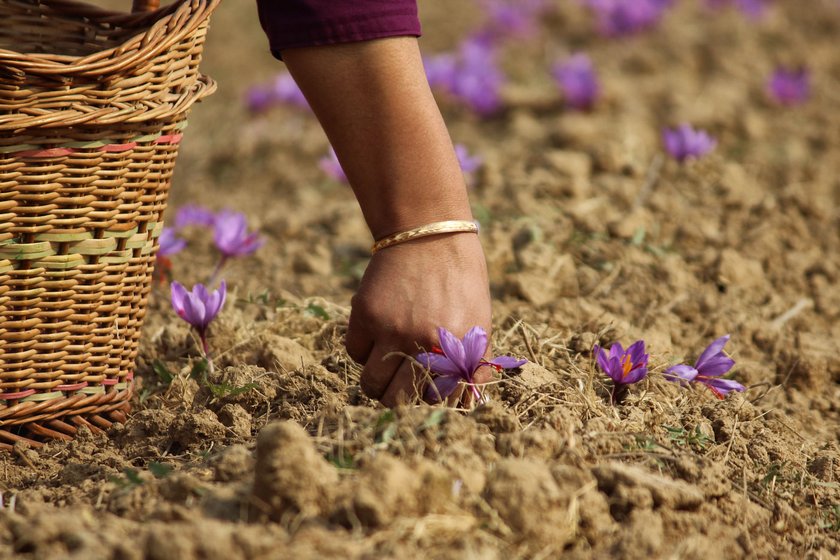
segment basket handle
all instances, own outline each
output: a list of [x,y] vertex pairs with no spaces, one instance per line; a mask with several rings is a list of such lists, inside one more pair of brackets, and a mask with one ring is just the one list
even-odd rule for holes
[[138,13],[157,10],[160,4],[160,0],[133,0],[132,13]]

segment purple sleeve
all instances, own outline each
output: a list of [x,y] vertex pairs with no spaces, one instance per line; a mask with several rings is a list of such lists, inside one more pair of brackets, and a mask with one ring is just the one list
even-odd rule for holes
[[282,49],[361,41],[394,36],[419,36],[421,32],[416,0],[257,0],[260,22],[268,37],[272,52],[279,57]]

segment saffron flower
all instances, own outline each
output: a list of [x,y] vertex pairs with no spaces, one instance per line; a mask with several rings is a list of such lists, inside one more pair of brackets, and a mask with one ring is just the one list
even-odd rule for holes
[[482,366],[490,366],[498,371],[521,367],[527,360],[519,360],[509,356],[502,356],[487,360],[483,360],[488,344],[487,333],[480,327],[476,326],[469,330],[462,340],[444,328],[438,328],[440,348],[434,347],[431,352],[420,353],[416,357],[417,361],[436,375],[432,385],[426,388],[425,398],[432,402],[443,400],[454,392],[460,382],[465,382],[479,402],[482,397],[474,381],[475,372]]
[[214,242],[218,250],[222,253],[223,259],[253,254],[264,243],[264,239],[256,232],[249,232],[246,218],[242,213],[225,210],[217,214],[213,223],[214,231]]
[[497,112],[501,107],[501,88],[505,81],[505,77],[499,65],[494,47],[489,39],[477,36],[463,41],[459,51],[460,57],[460,65],[451,88],[451,93],[478,114],[484,116]]
[[179,208],[175,217],[175,228],[180,229],[194,225],[206,227],[213,226],[216,216],[214,212],[209,209],[199,205],[193,204],[188,204]]
[[597,28],[602,35],[610,37],[622,36],[634,34],[655,26],[660,20],[666,8],[670,6],[672,0],[584,0],[585,3],[595,15]]
[[556,64],[553,69],[553,74],[564,96],[567,105],[578,110],[587,110],[592,108],[600,94],[600,86],[591,61],[586,54],[578,53],[564,61]]
[[290,74],[281,72],[270,84],[263,84],[251,87],[246,93],[245,100],[247,109],[254,113],[264,112],[274,106],[283,104],[301,108],[308,108],[309,106],[303,94]]
[[467,147],[462,144],[454,144],[454,150],[460,166],[463,173],[469,175],[478,169],[483,164],[483,159],[479,156],[470,155]]
[[721,9],[729,5],[731,5],[738,9],[744,16],[754,21],[760,20],[766,14],[767,4],[766,0],[706,0],[706,4],[710,9],[717,10]]
[[721,379],[721,376],[731,370],[735,362],[723,352],[723,348],[730,338],[728,334],[713,341],[702,353],[698,358],[693,367],[685,364],[680,364],[669,367],[664,374],[667,380],[677,382],[684,386],[692,382],[697,382],[706,385],[718,398],[723,399],[730,391],[744,391],[745,387],[736,381],[727,379]]
[[179,252],[185,248],[187,243],[184,239],[177,237],[176,232],[173,228],[168,227],[164,227],[159,238],[158,250],[156,254],[158,258],[168,257]]
[[206,337],[208,327],[223,307],[226,296],[226,285],[223,280],[218,289],[211,292],[202,284],[196,284],[190,293],[181,283],[171,282],[171,303],[177,314],[194,328],[201,341],[205,357],[210,356]]
[[291,75],[287,73],[281,73],[275,79],[272,85],[272,92],[274,100],[279,103],[301,108],[309,108],[308,102],[297,84]]
[[604,373],[612,379],[616,388],[639,382],[645,378],[648,372],[647,368],[649,355],[645,353],[645,344],[643,340],[638,340],[625,350],[620,342],[613,343],[608,353],[597,344],[593,350],[598,364]]
[[260,113],[266,111],[273,105],[274,101],[271,90],[263,86],[256,86],[249,89],[245,95],[245,104],[248,110],[252,113]]
[[663,132],[663,139],[665,147],[669,154],[675,158],[678,162],[683,162],[689,159],[700,158],[713,150],[716,145],[716,140],[703,130],[696,130],[688,124],[682,124],[677,127],[672,129],[665,129]]
[[455,54],[447,53],[423,59],[429,85],[444,92],[482,116],[493,114],[502,107],[501,88],[506,78],[499,65],[492,39],[486,35],[477,35],[465,40]]
[[482,0],[481,5],[488,18],[486,25],[489,34],[499,38],[510,37],[527,37],[534,34],[537,30],[538,19],[548,8],[546,0]]
[[319,166],[328,176],[336,181],[343,183],[349,183],[348,179],[341,166],[334,149],[330,147],[327,155],[323,157],[319,160]]
[[453,53],[444,53],[431,56],[423,56],[423,63],[428,83],[430,87],[445,90],[449,90],[456,79],[458,69],[457,56]]
[[791,69],[789,68],[779,67],[774,72],[768,82],[767,87],[768,93],[778,103],[785,106],[794,106],[802,103],[806,101],[810,94],[810,78],[808,70],[804,68]]

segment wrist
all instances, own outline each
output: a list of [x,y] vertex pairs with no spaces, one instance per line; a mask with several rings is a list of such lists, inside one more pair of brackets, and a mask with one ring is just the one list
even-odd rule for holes
[[473,217],[465,189],[459,194],[454,188],[449,192],[430,189],[416,189],[414,193],[396,197],[393,191],[379,198],[365,202],[361,200],[363,212],[374,240],[379,240],[395,234],[437,222],[455,220],[472,221]]

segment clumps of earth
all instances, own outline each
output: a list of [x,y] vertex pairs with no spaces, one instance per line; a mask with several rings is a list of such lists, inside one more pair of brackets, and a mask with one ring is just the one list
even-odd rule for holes
[[[247,214],[268,239],[257,255],[225,268],[230,302],[210,330],[216,367],[201,373],[195,340],[170,308],[165,288],[151,294],[130,416],[105,434],[81,428],[77,439],[34,448],[21,444],[0,456],[0,558],[157,559],[380,557],[477,558],[840,557],[840,290],[840,234],[836,177],[840,176],[840,103],[830,81],[840,66],[840,14],[832,3],[777,1],[761,25],[737,17],[707,16],[693,2],[679,2],[661,27],[640,36],[610,42],[591,34],[573,3],[563,4],[540,36],[503,63],[511,75],[503,112],[485,121],[443,105],[451,136],[485,158],[471,191],[492,278],[494,352],[530,360],[488,387],[489,402],[468,411],[425,405],[385,409],[358,390],[359,367],[342,351],[351,297],[367,262],[370,239],[349,189],[324,178],[316,164],[329,145],[313,116],[284,107],[252,120],[242,106],[244,59],[257,82],[276,72],[250,5],[221,4],[202,67],[219,81],[222,89],[193,113],[173,186],[172,205],[218,200]],[[604,100],[592,113],[569,113],[544,78],[549,49],[585,50],[597,64],[605,84]],[[660,376],[668,364],[692,362],[709,341],[728,332],[735,378],[748,388],[721,401],[702,387],[682,388]],[[652,372],[616,406],[610,404],[610,383],[593,362],[592,347],[640,339],[646,340]],[[815,77],[814,98],[801,108],[781,110],[765,100],[760,73],[780,61],[807,61]],[[719,148],[703,160],[685,166],[663,158],[658,128],[686,120],[715,133]],[[478,16],[467,6],[423,2],[426,50],[450,49]],[[187,283],[204,281],[214,263],[206,235],[186,233],[190,248],[173,259],[173,276]],[[219,30],[236,28],[242,40],[231,44]]]

